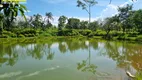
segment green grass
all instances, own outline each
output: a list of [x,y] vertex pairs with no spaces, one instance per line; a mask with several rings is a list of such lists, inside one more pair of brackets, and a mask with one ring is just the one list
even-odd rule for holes
[[[81,29],[64,29],[61,31],[60,31],[57,29],[50,29],[43,31],[39,29],[38,30],[30,29],[27,29],[23,30],[16,30],[16,32],[12,31],[14,32],[8,31],[3,31],[1,36],[0,34],[0,38],[9,38],[7,39],[12,38],[37,38],[35,39],[40,38],[58,38],[62,37],[67,38],[71,37],[78,38],[84,38],[86,37],[94,39],[101,39],[105,38],[106,32],[101,30],[93,31],[86,29],[85,30]],[[140,34],[137,32],[131,32],[123,34],[123,32],[121,31],[110,31],[109,36],[111,36],[109,40],[120,40],[133,41],[137,41],[141,42],[142,40],[142,34]]]

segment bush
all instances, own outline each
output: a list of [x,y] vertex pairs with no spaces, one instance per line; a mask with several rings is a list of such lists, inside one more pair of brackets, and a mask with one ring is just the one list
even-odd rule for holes
[[134,33],[129,33],[128,37],[137,37],[138,33],[139,32],[132,32]]
[[133,41],[137,39],[134,37],[126,37],[125,40]]
[[46,31],[46,35],[48,32],[48,35],[55,36],[57,36],[58,32],[57,30],[50,29]]
[[9,36],[14,38],[18,36],[17,35],[13,33],[12,32]]
[[17,35],[9,31],[3,31],[2,34],[5,35],[9,36],[10,37],[16,37]]
[[44,32],[46,33],[44,33],[38,36],[41,37],[46,37],[51,36],[51,34]]
[[104,31],[98,30],[95,32],[95,36],[105,36],[106,34],[106,32]]
[[79,30],[79,33],[84,36],[87,36],[91,33],[93,32],[90,30]]
[[110,34],[112,36],[118,36],[124,34],[122,32],[118,31],[111,31]]
[[58,36],[75,36],[80,35],[78,31],[76,30],[59,30],[58,32]]
[[24,35],[27,34],[32,35],[36,35],[36,30],[32,29],[26,29],[22,31],[19,33]]
[[92,32],[88,35],[88,37],[92,37],[96,35],[94,34],[96,33]]
[[25,36],[21,34],[16,37],[20,38],[24,38]]
[[72,30],[72,32],[71,36],[76,36],[80,35],[78,31],[76,30]]
[[136,41],[142,41],[142,35],[139,35],[136,39]]
[[117,39],[120,40],[125,40],[128,36],[128,34],[122,34],[120,35],[119,35]]
[[25,37],[35,37],[35,35],[33,34],[24,34]]
[[0,35],[0,38],[9,38],[9,36],[4,34],[2,35]]

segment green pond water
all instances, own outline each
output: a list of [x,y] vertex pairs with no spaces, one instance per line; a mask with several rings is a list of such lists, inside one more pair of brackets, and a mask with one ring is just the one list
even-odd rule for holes
[[0,39],[0,80],[127,80],[130,78],[126,75],[126,71],[128,71],[132,73],[132,74],[136,74],[138,71],[142,70],[142,44],[126,42],[107,41],[99,40],[93,40],[70,38],[61,38],[57,39],[54,38],[50,39],[20,39],[16,40],[6,39]]

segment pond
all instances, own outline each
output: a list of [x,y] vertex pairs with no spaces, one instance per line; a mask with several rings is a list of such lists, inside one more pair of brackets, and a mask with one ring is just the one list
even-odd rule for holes
[[6,39],[1,39],[0,46],[0,80],[127,80],[130,78],[126,75],[126,71],[128,71],[132,73],[130,74],[135,74],[141,71],[142,69],[142,44],[132,43],[128,42],[108,41],[91,39],[89,40],[85,39],[69,38],[47,38],[45,39],[18,39],[14,40]]

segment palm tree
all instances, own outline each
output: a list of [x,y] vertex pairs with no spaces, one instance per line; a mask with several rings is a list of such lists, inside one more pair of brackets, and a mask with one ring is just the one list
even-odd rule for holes
[[[15,2],[5,2],[4,4],[3,2],[0,8],[0,13],[1,11],[4,15],[6,19],[8,28],[10,25],[11,27],[11,24],[16,17],[17,17],[19,12],[21,13],[21,14],[24,18],[26,21],[26,17],[24,13],[26,12],[24,11],[28,11],[27,10],[26,6],[23,5]],[[0,3],[1,3],[1,2],[0,1]]]
[[50,24],[51,22],[49,21],[54,20],[53,17],[53,16],[51,12],[49,12],[44,15],[46,16],[44,20],[44,21],[48,23],[46,24]]

